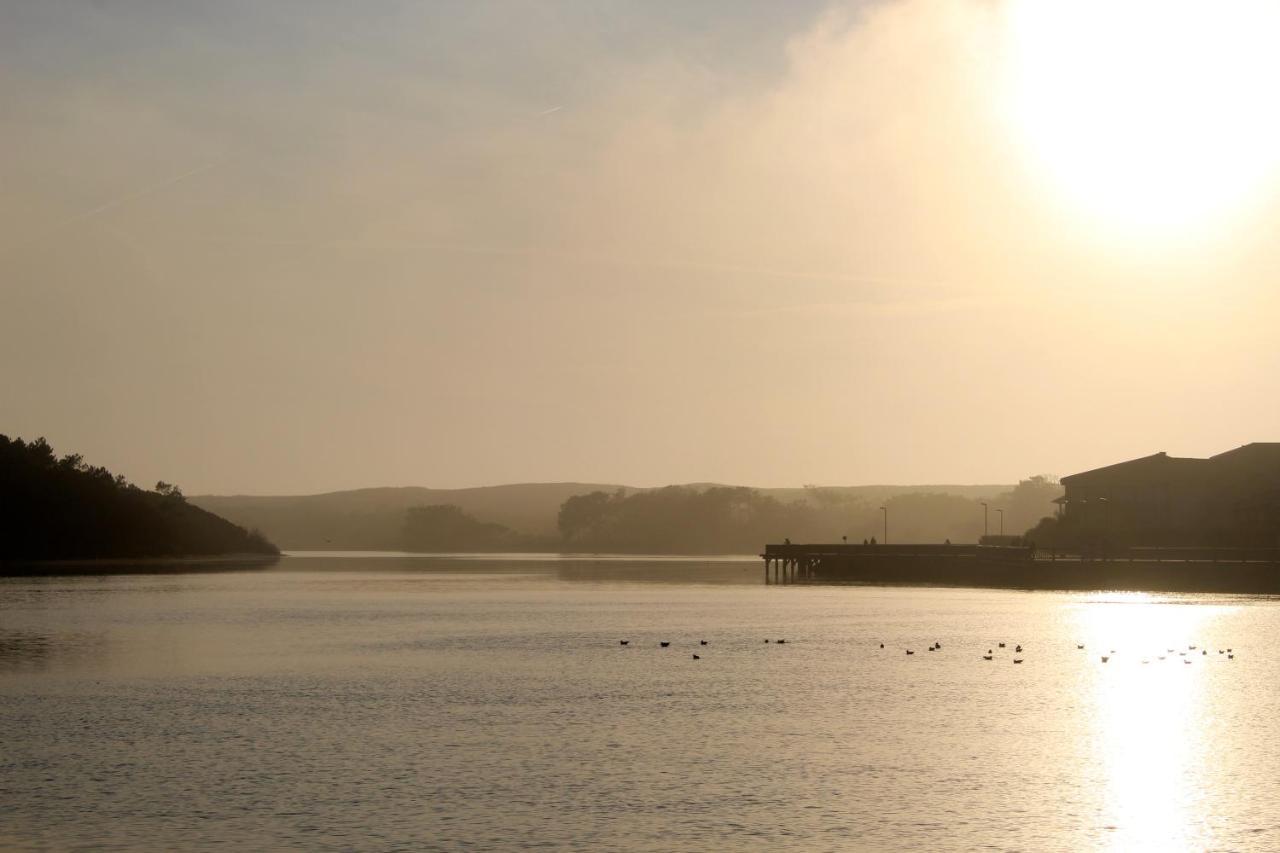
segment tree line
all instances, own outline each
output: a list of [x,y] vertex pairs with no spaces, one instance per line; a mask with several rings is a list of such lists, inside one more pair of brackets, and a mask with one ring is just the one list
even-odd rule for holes
[[102,467],[88,465],[78,453],[58,457],[43,437],[27,442],[0,434],[0,561],[15,561],[202,556],[237,553],[271,555],[280,553],[260,532],[249,531],[187,502],[178,486],[160,481],[154,490],[144,490]]
[[514,531],[502,525],[480,521],[452,505],[416,507],[406,511],[402,546],[411,551],[545,551],[673,554],[758,553],[763,544],[791,539],[796,542],[858,542],[875,537],[884,540],[887,515],[889,542],[976,542],[985,532],[1015,534],[1022,534],[1050,513],[1062,488],[1049,477],[1037,476],[1022,481],[1012,490],[983,501],[949,494],[913,493],[897,495],[876,506],[829,489],[807,488],[804,499],[785,502],[748,487],[670,487],[634,492],[597,492],[569,497],[560,507],[556,536],[535,536]]

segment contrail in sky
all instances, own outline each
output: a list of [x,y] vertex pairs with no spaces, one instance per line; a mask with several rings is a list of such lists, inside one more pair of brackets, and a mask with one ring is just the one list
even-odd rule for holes
[[39,243],[51,237],[60,231],[74,224],[100,215],[156,193],[211,170],[225,162],[226,157],[200,166],[135,192],[124,195],[67,218],[50,227],[43,233],[0,251],[0,258],[20,249]]

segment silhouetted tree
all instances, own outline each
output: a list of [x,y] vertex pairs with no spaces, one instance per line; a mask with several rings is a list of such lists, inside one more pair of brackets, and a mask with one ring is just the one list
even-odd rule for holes
[[588,551],[615,551],[629,553],[753,553],[762,543],[792,536],[798,540],[816,537],[824,527],[833,538],[848,525],[848,504],[841,505],[838,511],[817,508],[802,500],[786,504],[750,488],[717,486],[704,489],[674,486],[626,494],[597,492],[567,499],[562,506],[558,524],[566,548]]
[[182,500],[183,496],[181,489],[176,485],[167,483],[164,481],[158,481],[155,487],[154,491],[163,496]]
[[[958,541],[977,542],[983,530],[981,505],[977,501],[951,494],[931,493],[909,493],[889,498],[884,505],[888,508],[889,543]],[[882,521],[877,515],[871,516],[870,532],[881,530]]]
[[279,551],[259,533],[247,531],[211,513],[186,503],[178,487],[161,482],[155,491],[142,490],[104,468],[87,465],[77,453],[58,458],[43,437],[29,442],[0,435],[0,560],[35,560],[150,557],[238,553],[275,554]]
[[409,551],[432,552],[466,552],[505,551],[545,547],[546,543],[515,532],[503,525],[479,520],[469,515],[456,505],[443,504],[409,508],[406,512],[402,536],[402,547]]
[[1024,538],[1028,541],[1035,544],[1037,548],[1045,548],[1052,549],[1071,544],[1063,540],[1063,533],[1060,521],[1057,517],[1045,516],[1036,525],[1026,531]]
[[[882,535],[883,521],[878,505],[841,494],[839,490],[805,486],[804,498],[788,504],[749,488],[716,486],[704,489],[675,486],[630,493],[596,492],[569,498],[561,506],[558,525],[565,549],[635,553],[754,553],[764,544],[789,538],[797,542],[836,542],[848,534],[863,540]],[[976,542],[983,532],[983,513],[979,500],[953,494],[917,492],[895,495],[887,500],[891,542]],[[1021,481],[1017,487],[987,502],[1005,509],[1005,529],[1012,531],[1023,529],[1051,509],[1053,499],[1061,495],[1061,487],[1048,477],[1038,476]]]
[[573,496],[564,501],[558,515],[557,526],[561,536],[568,544],[577,541],[592,531],[598,531],[604,518],[608,515],[611,506],[614,501],[623,499],[624,495],[620,492],[613,496],[601,490],[587,494]]
[[1005,524],[1007,532],[1012,533],[1025,529],[1037,523],[1054,509],[1054,501],[1063,495],[1064,489],[1055,479],[1044,475],[1037,475],[1020,481],[1015,488],[994,498],[991,502],[992,507],[999,506],[1005,509]]

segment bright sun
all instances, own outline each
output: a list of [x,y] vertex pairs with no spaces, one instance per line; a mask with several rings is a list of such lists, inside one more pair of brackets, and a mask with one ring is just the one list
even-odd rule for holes
[[1137,235],[1182,233],[1217,226],[1259,197],[1280,167],[1280,113],[1275,96],[1280,74],[1280,2],[1245,0],[1023,0],[1010,5],[1006,34],[1008,106],[1015,132],[1039,170],[1073,208],[1109,232]]

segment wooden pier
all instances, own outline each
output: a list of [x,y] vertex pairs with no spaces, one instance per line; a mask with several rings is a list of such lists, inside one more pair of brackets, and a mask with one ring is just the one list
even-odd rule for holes
[[879,545],[799,544],[769,544],[761,555],[767,584],[826,583],[857,583],[877,585],[926,585],[1058,590],[1127,590],[1280,594],[1280,548],[1219,548],[1137,547],[1092,554],[1037,553],[1033,546],[936,545],[930,544]]
[[890,545],[805,544],[769,544],[761,556],[764,561],[766,583],[791,583],[888,578],[898,576],[913,577],[939,569],[951,569],[943,574],[953,575],[991,563],[1006,568],[1012,565],[1031,566],[1035,557],[1034,549],[1028,546],[1001,546],[914,544]]

